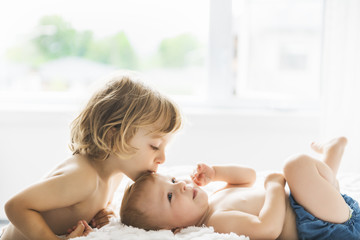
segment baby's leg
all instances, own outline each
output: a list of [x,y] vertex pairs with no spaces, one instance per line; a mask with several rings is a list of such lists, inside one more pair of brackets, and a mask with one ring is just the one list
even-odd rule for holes
[[[291,158],[289,162],[285,165],[284,170],[285,177],[288,183],[291,193],[297,202],[313,215],[325,221],[336,223],[342,223],[349,219],[349,208],[338,190],[337,185],[336,174],[340,163],[343,150],[346,144],[342,140],[337,143],[332,145],[332,147],[322,147],[324,154],[324,162],[320,161],[305,155],[299,155]],[[330,166],[326,164],[330,162]]]
[[326,164],[331,168],[334,173],[335,177],[336,176],[341,162],[345,147],[347,143],[347,139],[344,137],[340,137],[330,140],[329,142],[323,143],[313,142],[311,145],[312,149],[317,152],[323,154],[323,158],[322,159],[324,162]]

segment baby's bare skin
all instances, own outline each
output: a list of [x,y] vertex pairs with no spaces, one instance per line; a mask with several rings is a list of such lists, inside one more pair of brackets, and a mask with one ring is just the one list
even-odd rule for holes
[[[208,214],[208,218],[205,224],[211,226],[211,223],[213,223],[214,229],[219,222],[215,222],[211,222],[211,218],[214,213],[224,211],[230,211],[234,210],[252,215],[259,216],[261,211],[264,206],[265,198],[265,191],[251,188],[234,187],[236,188],[226,188],[215,193],[210,199],[210,211]],[[343,137],[340,137],[324,143],[319,143],[315,142],[311,144],[312,149],[321,154],[323,154],[323,158],[324,166],[328,166],[331,170],[328,175],[322,174],[322,177],[328,181],[338,192],[339,190],[336,175],[344,149],[347,143],[347,139]],[[298,239],[296,225],[295,214],[289,202],[289,195],[288,192],[285,196],[286,212],[284,222],[281,233],[277,239],[282,239],[287,240]],[[347,219],[347,215],[346,203],[343,211],[340,212],[345,214],[344,220],[340,220],[339,222],[343,222]],[[337,204],[338,208],[339,208],[343,205]],[[324,202],[320,201],[319,202],[324,205]],[[311,201],[315,202],[317,201],[313,200]]]
[[[265,191],[260,189],[252,188],[232,187],[234,188],[227,188],[219,191],[213,194],[210,198],[210,207],[213,212],[220,211],[235,210],[247,213],[258,216],[260,212],[263,207],[265,199]],[[286,204],[286,213],[282,233],[277,239],[282,240],[294,240],[298,239],[296,232],[295,216],[294,212],[289,203],[288,194],[285,200]]]
[[[290,205],[289,194],[285,188],[287,182],[292,196],[300,206],[314,216],[326,222],[340,224],[348,220],[349,216],[349,208],[339,191],[336,179],[336,173],[347,141],[345,137],[340,137],[323,144],[313,143],[312,148],[317,152],[323,154],[323,162],[303,154],[299,154],[290,157],[284,167],[284,174],[278,173],[271,173],[265,179],[263,188],[253,187],[256,179],[256,172],[250,168],[239,166],[209,166],[203,163],[197,165],[197,169],[191,177],[196,185],[158,174],[144,176],[143,181],[135,182],[135,189],[139,189],[137,195],[132,195],[128,192],[127,201],[122,205],[123,223],[129,225],[137,227],[145,226],[146,229],[170,229],[176,233],[186,226],[200,226],[205,225],[213,228],[216,233],[233,233],[248,236],[253,240],[258,239],[298,240],[298,234],[295,212]],[[217,191],[209,197],[205,191],[197,186],[204,186],[213,181],[221,181],[227,183],[226,187]],[[128,203],[135,203],[140,213],[145,215],[143,222],[136,219],[126,219],[127,208],[135,208]]]

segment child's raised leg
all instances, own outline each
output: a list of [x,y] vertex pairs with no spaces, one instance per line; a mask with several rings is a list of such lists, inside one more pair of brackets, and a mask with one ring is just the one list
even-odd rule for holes
[[306,155],[298,155],[291,158],[284,167],[284,174],[289,186],[291,193],[296,201],[301,205],[309,212],[313,215],[325,221],[336,223],[342,223],[348,220],[349,216],[349,208],[339,191],[336,176],[344,149],[347,142],[346,138],[341,137],[341,138],[334,139],[324,144],[312,144],[312,148],[316,151],[323,154],[323,162]]
[[336,176],[341,162],[345,147],[347,143],[347,139],[344,137],[341,137],[330,140],[329,142],[323,143],[313,142],[311,145],[312,149],[317,152],[323,154],[322,160],[331,168],[334,173],[335,177]]

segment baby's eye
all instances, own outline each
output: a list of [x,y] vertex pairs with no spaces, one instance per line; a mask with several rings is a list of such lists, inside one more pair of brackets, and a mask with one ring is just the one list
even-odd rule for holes
[[171,180],[172,183],[176,183],[176,178],[174,176]]
[[170,203],[172,198],[172,193],[168,193],[168,199]]

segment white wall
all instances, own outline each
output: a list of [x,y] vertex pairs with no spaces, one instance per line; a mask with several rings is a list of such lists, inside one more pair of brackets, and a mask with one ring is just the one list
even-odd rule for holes
[[[319,137],[319,117],[315,114],[286,113],[282,112],[258,112],[201,110],[197,109],[189,110],[185,109],[186,123],[182,131],[175,136],[168,148],[166,166],[182,164],[194,164],[200,161],[211,163],[236,163],[249,165],[259,170],[271,169],[280,170],[283,162],[289,155],[299,152],[308,152],[308,145],[310,141]],[[29,111],[1,110],[0,115],[0,165],[1,169],[0,178],[0,219],[5,217],[3,206],[8,198],[22,189],[38,180],[57,164],[71,154],[67,146],[69,142],[69,124],[75,115],[73,111],[63,111],[33,110]]]

